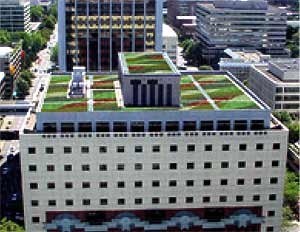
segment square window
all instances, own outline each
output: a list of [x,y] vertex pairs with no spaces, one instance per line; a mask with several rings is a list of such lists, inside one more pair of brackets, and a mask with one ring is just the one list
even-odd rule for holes
[[125,146],[117,146],[117,150],[116,148],[117,153],[124,153],[125,151]]
[[267,214],[268,217],[274,217],[275,215],[275,211],[268,211]]
[[38,183],[30,183],[29,186],[30,189],[38,189],[39,185],[38,187]]
[[170,152],[177,152],[178,150],[178,149],[177,145],[170,145]]
[[187,187],[191,187],[194,186],[194,180],[186,180],[186,185]]
[[158,145],[153,145],[152,148],[152,152],[154,152],[155,153],[160,152],[160,146]]
[[99,188],[107,188],[108,187],[108,183],[104,181],[103,181],[99,183]]
[[46,147],[45,149],[45,153],[48,154],[53,154],[54,152],[54,148],[52,147]]
[[160,164],[158,163],[152,163],[152,170],[159,170],[160,168]]
[[260,201],[260,195],[253,195],[253,199],[252,197],[253,201]]
[[106,164],[100,164],[99,167],[99,171],[107,171],[108,169]]
[[211,184],[211,180],[205,179],[207,180],[203,180],[203,186],[210,186]]
[[221,179],[220,181],[220,185],[228,185],[228,180],[226,179]]
[[125,188],[125,182],[124,181],[120,181],[118,182],[117,183],[117,187],[120,188]]
[[65,205],[68,206],[73,206],[74,203],[72,199],[66,199],[65,201]]
[[280,148],[280,143],[273,143],[273,150],[279,150]]
[[64,152],[64,154],[71,154],[72,152],[72,147],[67,146],[63,148]]
[[222,151],[229,151],[230,149],[230,145],[228,144],[223,144],[222,147]]
[[140,153],[143,152],[143,147],[141,146],[135,146],[135,151],[136,153]]
[[246,151],[247,149],[247,144],[239,144],[239,150],[242,151]]
[[100,146],[99,149],[99,153],[107,153],[107,147],[105,146]]
[[99,201],[100,205],[107,205],[108,203],[108,199],[104,198],[100,199],[100,203]]
[[28,154],[36,154],[36,148],[34,147],[28,147]]
[[194,198],[192,197],[186,197],[185,199],[185,203],[190,204],[188,203],[193,203],[194,202]]
[[278,178],[276,177],[271,177],[270,180],[270,184],[278,184]]
[[83,171],[89,171],[90,170],[90,166],[87,164],[83,164],[85,165],[81,165],[82,172]]
[[169,204],[175,204],[177,200],[176,197],[169,197],[168,200]]
[[276,199],[276,194],[270,194],[269,197],[270,202],[271,201],[275,201]]
[[219,202],[227,202],[227,196],[220,196],[219,198]]
[[187,169],[194,169],[195,168],[195,164],[192,162],[188,162],[187,165]]
[[36,207],[39,205],[39,201],[37,200],[31,200],[31,206]]
[[123,164],[117,164],[117,170],[120,171],[124,171],[125,169],[125,165]]
[[56,200],[48,200],[48,206],[56,206]]
[[229,162],[225,161],[222,161],[221,164],[221,168],[229,168]]
[[255,168],[262,168],[263,166],[263,161],[255,161]]
[[278,160],[273,160],[272,163],[272,167],[279,167],[280,161]]
[[153,197],[152,200],[152,204],[159,204],[160,200],[158,197]]
[[167,121],[166,124],[166,131],[179,131],[179,122],[177,121]]
[[64,165],[64,171],[72,171],[72,165]]
[[49,182],[51,183],[47,183],[47,188],[50,189],[55,189],[55,183],[53,182]]
[[169,169],[172,170],[176,170],[177,168],[177,163],[170,163],[169,165]]
[[160,185],[160,181],[158,180],[153,180],[152,183],[152,187],[159,187]]
[[186,131],[195,131],[196,129],[196,121],[184,121],[183,124],[183,130]]
[[135,170],[142,170],[143,168],[143,167],[142,163],[136,163],[135,166]]
[[125,205],[125,199],[123,198],[121,198],[117,200],[117,204],[120,205]]
[[84,154],[89,153],[89,147],[87,146],[82,146],[81,149],[81,153],[83,153]]
[[244,185],[245,181],[244,179],[238,179],[237,181],[237,185]]
[[47,165],[47,171],[51,172],[55,171],[55,165]]
[[110,130],[109,126],[109,122],[96,122],[96,132],[109,132]]
[[260,185],[261,183],[261,178],[256,178],[253,180],[253,184],[256,185]]
[[177,185],[177,181],[175,180],[170,180],[169,183],[169,187],[176,187]]
[[83,199],[82,201],[82,205],[90,205],[91,201],[90,203],[90,199]]
[[149,121],[148,130],[150,132],[160,132],[162,129],[162,123],[159,121]]
[[73,183],[71,182],[65,182],[65,188],[68,189],[72,189],[73,187]]
[[135,181],[135,188],[139,188],[143,187],[143,182],[141,181]]
[[237,197],[236,195],[236,202],[242,202],[244,198],[242,195],[238,195]]
[[90,188],[90,182],[82,182],[82,188]]
[[29,165],[28,168],[29,172],[36,172],[37,170],[37,166],[35,165]]
[[202,202],[205,203],[209,203],[210,201],[210,197],[209,196],[205,196],[202,198]]
[[35,224],[39,223],[40,222],[40,218],[38,217],[32,217],[32,223]]
[[212,163],[210,162],[204,162],[204,169],[211,169],[212,167]]
[[141,205],[143,203],[143,199],[141,198],[135,198],[135,200],[134,200],[136,205]]
[[209,131],[214,130],[214,122],[212,121],[201,121],[201,124],[200,129],[203,131]]
[[256,150],[263,150],[264,146],[265,145],[261,143],[257,143],[259,144],[256,144]]
[[238,164],[238,168],[245,168],[246,166],[246,162],[244,161],[239,161]]
[[274,231],[274,227],[270,226],[269,225],[266,229],[267,232],[273,232]]
[[212,151],[212,145],[211,144],[207,144],[204,146],[204,150],[207,151]]
[[195,145],[193,144],[188,144],[187,147],[187,152],[194,152],[195,150]]

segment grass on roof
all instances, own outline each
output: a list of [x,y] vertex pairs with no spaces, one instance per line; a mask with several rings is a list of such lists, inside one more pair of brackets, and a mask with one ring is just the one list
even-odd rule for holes
[[71,99],[73,100],[65,101],[47,102],[44,103],[42,108],[42,112],[83,112],[87,111],[87,103],[86,101]]
[[119,106],[118,108],[116,101],[94,101],[93,104],[93,111],[114,111],[119,110]]
[[162,54],[157,53],[124,53],[125,61],[127,65],[130,74],[139,73],[145,74],[166,73],[171,73],[173,72],[171,68],[167,62],[166,61]]
[[52,77],[51,75],[51,80],[50,85],[53,84],[68,84],[71,79],[71,76],[69,75],[53,75]]
[[94,90],[93,93],[93,97],[94,101],[114,101],[116,100],[115,91],[113,90],[114,91]]

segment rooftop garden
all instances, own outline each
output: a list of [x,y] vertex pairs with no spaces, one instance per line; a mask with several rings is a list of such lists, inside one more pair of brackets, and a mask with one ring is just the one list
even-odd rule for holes
[[169,73],[173,73],[173,72],[170,66],[165,59],[161,53],[124,53],[124,58],[130,74],[148,74]]

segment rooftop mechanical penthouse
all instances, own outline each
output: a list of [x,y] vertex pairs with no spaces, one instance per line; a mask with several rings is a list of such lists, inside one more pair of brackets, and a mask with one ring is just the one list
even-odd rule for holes
[[284,178],[288,131],[272,116],[268,107],[233,76],[225,72],[214,71],[204,72],[179,72],[165,53],[151,53],[119,53],[119,74],[109,74],[90,75],[85,73],[84,67],[74,67],[73,75],[53,76],[46,88],[44,99],[39,106],[36,128],[21,135],[21,144],[24,200],[27,231],[179,231],[185,229],[191,231],[280,231],[282,196]]

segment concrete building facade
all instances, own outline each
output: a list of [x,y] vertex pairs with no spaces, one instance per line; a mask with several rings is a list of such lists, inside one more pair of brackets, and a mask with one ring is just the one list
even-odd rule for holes
[[177,65],[177,57],[178,53],[177,49],[178,45],[178,37],[176,33],[169,25],[165,24],[163,24],[163,32],[162,30],[163,36],[162,34],[163,40],[163,46],[162,51],[167,53],[170,58],[175,65]]
[[30,22],[30,0],[8,0],[4,1],[0,1],[0,28],[1,30],[5,30],[13,32],[18,31],[29,32],[31,31]]
[[59,62],[60,70],[65,71],[71,71],[73,66],[85,66],[88,71],[108,71],[117,70],[118,66],[118,52],[138,52],[152,50],[161,51],[162,47],[162,33],[163,11],[162,9],[163,1],[157,0],[118,0],[102,1],[80,0],[63,0],[58,2]]
[[268,66],[266,67],[253,66],[250,71],[249,88],[254,92],[265,102],[274,110],[279,111],[287,111],[293,113],[299,114],[300,106],[300,91],[299,68],[299,59],[276,59],[270,61]]
[[206,4],[199,4],[196,11],[197,21],[197,29],[196,36],[202,45],[202,55],[203,61],[216,67],[216,65],[220,57],[224,57],[224,50],[229,47],[232,48],[238,48],[257,49],[261,51],[265,54],[269,54],[275,57],[280,57],[287,56],[289,52],[285,49],[286,37],[286,12],[270,5],[265,1],[261,0],[247,1],[232,1],[234,0],[224,1],[216,0],[212,3]]

